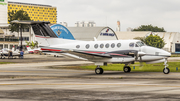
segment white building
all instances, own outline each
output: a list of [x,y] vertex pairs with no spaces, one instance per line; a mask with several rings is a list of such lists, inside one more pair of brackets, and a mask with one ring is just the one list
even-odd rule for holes
[[165,45],[163,49],[170,52],[175,53],[179,53],[180,51],[180,33],[178,32],[155,32],[155,34],[156,34],[162,38],[163,38],[166,44]]
[[[163,48],[164,50],[174,53],[180,53],[180,33],[178,32],[153,32],[154,36],[156,34],[162,38],[163,38],[166,44],[165,45]],[[152,33],[151,31],[133,31],[131,32],[116,32],[116,34],[118,38],[119,39],[123,40],[134,39],[136,37],[145,37]]]
[[8,24],[7,25],[8,20],[8,16],[7,18],[8,15],[7,13],[8,11],[8,1],[6,0],[0,0],[0,26],[7,26]]

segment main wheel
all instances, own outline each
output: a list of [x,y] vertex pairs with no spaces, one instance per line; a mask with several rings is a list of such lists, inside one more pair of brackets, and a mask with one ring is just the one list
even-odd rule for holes
[[164,74],[169,74],[170,70],[169,68],[164,68],[163,71]]
[[131,68],[128,66],[124,66],[124,72],[127,73],[131,71]]
[[96,68],[95,71],[96,74],[103,74],[103,69],[101,68]]

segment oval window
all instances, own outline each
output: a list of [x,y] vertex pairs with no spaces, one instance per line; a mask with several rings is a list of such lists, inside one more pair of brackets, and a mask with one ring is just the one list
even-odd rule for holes
[[76,48],[80,48],[80,45],[77,45]]
[[130,43],[129,46],[130,47],[134,47],[134,43]]
[[94,48],[98,48],[98,44],[96,44],[95,43]]
[[86,48],[87,50],[90,46],[88,43],[86,46]]
[[103,48],[104,46],[104,44],[102,44],[101,43],[100,48]]
[[107,48],[109,48],[109,44],[108,43],[104,46]]
[[121,43],[118,43],[117,46],[118,48],[121,47]]
[[114,42],[113,44],[112,42],[111,47],[114,48],[115,46]]

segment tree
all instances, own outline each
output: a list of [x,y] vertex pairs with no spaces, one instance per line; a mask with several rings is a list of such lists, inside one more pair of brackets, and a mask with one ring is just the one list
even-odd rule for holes
[[153,34],[149,35],[150,36],[146,37],[145,42],[147,45],[159,48],[163,48],[166,43],[164,42],[163,38],[159,38],[161,37],[157,35],[151,35]]
[[146,31],[159,32],[166,32],[163,27],[161,28],[156,27],[158,26],[146,25],[142,25],[136,29],[132,30],[135,31]]
[[33,42],[30,42],[26,41],[27,46],[31,47],[31,49],[33,49],[38,46],[38,42],[37,41],[35,42],[31,41]]
[[[29,16],[26,11],[20,10],[16,12],[12,11],[13,12],[8,12],[8,21],[10,24],[10,31],[12,32],[16,31],[14,32],[19,32],[19,28],[20,24],[11,23],[11,21],[16,20],[31,20]],[[24,29],[28,28],[28,25],[21,25],[21,28]]]
[[153,35],[151,34],[147,37],[135,37],[134,39],[140,40],[146,44],[146,45],[158,48],[163,48],[166,43],[164,42],[163,38],[159,38],[161,37],[157,35]]

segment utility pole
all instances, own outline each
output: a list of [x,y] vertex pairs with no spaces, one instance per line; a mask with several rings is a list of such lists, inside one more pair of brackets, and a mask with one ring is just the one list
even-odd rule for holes
[[22,47],[23,49],[22,44],[22,27],[20,23],[20,41],[21,39],[20,47],[20,51],[22,51]]

